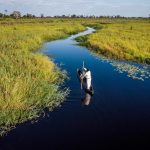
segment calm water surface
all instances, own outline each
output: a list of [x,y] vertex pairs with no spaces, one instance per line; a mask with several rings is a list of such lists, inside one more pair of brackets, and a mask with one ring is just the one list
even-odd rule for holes
[[[42,49],[42,53],[53,58],[55,62],[63,69],[67,70],[70,80],[65,83],[65,86],[69,87],[71,91],[69,96],[60,108],[56,108],[54,111],[49,113],[49,117],[43,118],[36,124],[27,123],[20,125],[14,130],[11,131],[7,136],[0,140],[0,150],[2,150],[43,149],[55,150],[60,149],[70,149],[68,150],[79,148],[88,149],[116,149],[120,147],[122,149],[126,148],[131,149],[140,147],[143,149],[148,149],[149,145],[150,127],[150,79],[145,80],[144,82],[128,78],[125,73],[121,74],[115,71],[113,66],[108,63],[103,61],[90,53],[88,49],[77,45],[77,41],[76,43],[73,38],[93,32],[94,29],[88,28],[88,30],[80,34],[72,36],[66,39],[46,43]],[[92,72],[92,81],[96,95],[93,96],[89,106],[85,106],[81,101],[83,93],[81,94],[80,85],[76,76],[76,69],[82,66],[82,62],[84,59],[86,67],[90,68]]]

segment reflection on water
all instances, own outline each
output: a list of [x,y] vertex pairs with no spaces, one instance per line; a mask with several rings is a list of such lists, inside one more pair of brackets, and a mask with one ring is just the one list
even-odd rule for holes
[[90,105],[92,96],[89,94],[87,92],[81,100],[82,104],[86,106]]

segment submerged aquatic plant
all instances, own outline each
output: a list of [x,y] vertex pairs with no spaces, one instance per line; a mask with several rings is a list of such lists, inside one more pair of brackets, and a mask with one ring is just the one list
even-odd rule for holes
[[138,64],[125,61],[114,60],[107,58],[106,57],[95,53],[90,53],[93,55],[97,57],[97,59],[99,59],[103,62],[109,63],[111,65],[116,69],[114,70],[121,74],[125,73],[128,77],[133,79],[135,80],[139,80],[144,81],[146,79],[150,78],[150,66],[146,65],[142,64],[144,65],[140,65]]
[[150,69],[149,71],[148,67],[143,66],[139,66],[132,64],[130,64],[126,62],[112,62],[112,64],[111,62],[112,66],[116,67],[116,71],[118,71],[120,73],[127,73],[127,76],[133,79],[144,81],[146,79],[150,78]]

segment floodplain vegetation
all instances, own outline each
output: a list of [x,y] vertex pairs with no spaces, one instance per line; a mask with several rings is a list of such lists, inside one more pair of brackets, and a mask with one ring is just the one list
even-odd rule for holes
[[95,32],[89,35],[82,37],[78,37],[76,40],[81,43],[79,44],[88,47],[94,55],[98,56],[102,60],[104,60],[108,62],[120,73],[126,73],[128,77],[137,80],[145,81],[145,80],[150,78],[150,71],[149,67],[150,63],[150,19],[129,19],[123,18],[125,19],[101,19],[94,21],[91,20],[83,23],[95,28],[96,30]]
[[42,112],[45,108],[49,108],[51,110],[58,105],[64,100],[68,93],[68,89],[61,89],[60,86],[63,82],[66,77],[66,73],[58,68],[48,57],[43,55],[36,52],[42,45],[44,41],[48,41],[63,38],[75,33],[85,30],[85,27],[77,23],[65,21],[58,20],[54,21],[46,21],[38,19],[32,20],[20,19],[16,20],[12,19],[0,20],[0,134],[3,135],[9,131],[13,127],[18,123],[22,123],[26,121],[34,119],[40,116]]
[[134,61],[142,63],[150,64],[150,21],[147,19],[97,19],[75,18],[71,19],[61,18],[56,19],[52,18],[48,19],[13,19],[7,18],[5,19],[0,19],[0,134],[3,135],[20,123],[38,118],[46,107],[51,110],[62,102],[63,102],[68,93],[68,89],[61,89],[61,85],[64,81],[66,77],[66,73],[58,68],[48,57],[37,52],[45,41],[49,41],[67,37],[68,36],[85,30],[87,26],[93,27],[97,30],[90,35],[76,39],[88,47],[99,55],[103,55],[114,59]]
[[133,20],[124,19],[120,20],[113,20],[108,22],[108,19],[106,23],[98,23],[94,26],[98,29],[97,30],[96,32],[90,35],[85,37],[81,37],[77,39],[79,41],[93,50],[98,54],[101,54],[107,57],[115,59],[131,61],[135,61],[136,62],[150,64],[150,21],[149,19],[143,20]]

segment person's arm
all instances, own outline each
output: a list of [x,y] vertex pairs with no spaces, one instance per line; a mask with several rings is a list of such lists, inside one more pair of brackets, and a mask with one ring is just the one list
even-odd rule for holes
[[81,76],[80,77],[82,81],[86,75],[86,72],[85,74],[81,74]]

